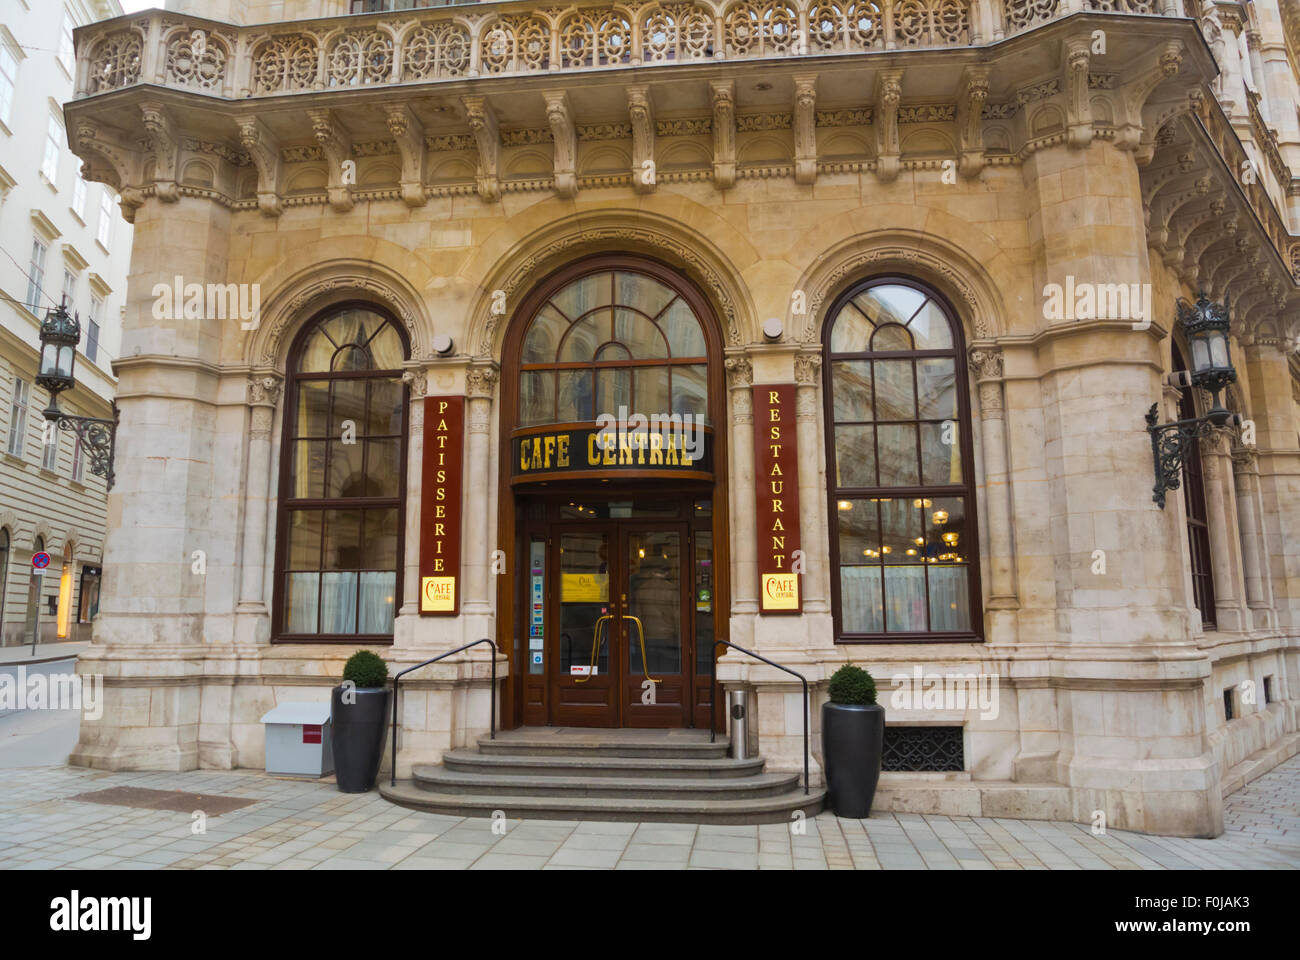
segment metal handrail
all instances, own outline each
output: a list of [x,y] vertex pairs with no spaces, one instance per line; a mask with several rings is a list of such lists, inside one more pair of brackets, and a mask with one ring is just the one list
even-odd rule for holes
[[398,683],[403,675],[426,666],[468,649],[479,644],[486,643],[492,647],[491,668],[491,695],[490,738],[495,740],[496,720],[496,698],[497,682],[496,660],[498,653],[497,645],[490,639],[482,638],[405,669],[394,675],[393,682],[392,751],[392,764],[390,784],[396,786],[396,777],[398,696]]
[[717,645],[723,645],[748,655],[764,663],[797,677],[802,682],[803,692],[803,707],[804,777],[805,795],[809,794],[810,743],[809,738],[809,706],[808,683],[802,674],[751,651],[724,640],[714,640],[711,648],[713,689],[711,699],[710,743],[715,742],[716,734],[716,709],[718,694],[716,677]]

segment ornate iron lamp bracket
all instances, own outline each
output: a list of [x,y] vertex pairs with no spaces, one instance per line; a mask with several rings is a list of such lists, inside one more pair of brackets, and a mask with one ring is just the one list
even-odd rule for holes
[[1205,417],[1162,424],[1158,423],[1158,404],[1153,403],[1145,417],[1148,431],[1151,435],[1155,475],[1155,484],[1153,488],[1153,500],[1162,510],[1166,504],[1166,491],[1180,488],[1180,472],[1185,464],[1188,453],[1195,442],[1210,435],[1214,427]]
[[114,461],[116,433],[119,422],[119,411],[114,401],[112,405],[112,419],[71,416],[54,409],[55,416],[46,416],[54,421],[59,429],[75,433],[89,462],[90,473],[105,478],[106,489],[111,490],[114,484]]

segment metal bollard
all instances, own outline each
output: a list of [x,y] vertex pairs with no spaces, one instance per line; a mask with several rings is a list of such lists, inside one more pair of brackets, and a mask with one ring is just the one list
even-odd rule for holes
[[749,738],[749,690],[741,689],[727,689],[728,705],[728,713],[730,720],[730,733],[731,757],[737,761],[751,758]]

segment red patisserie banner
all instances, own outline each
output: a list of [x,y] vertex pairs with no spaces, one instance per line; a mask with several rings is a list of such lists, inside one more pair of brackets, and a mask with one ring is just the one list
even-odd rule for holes
[[798,470],[795,411],[795,386],[791,384],[753,386],[754,403],[755,475],[757,488],[756,531],[761,613],[799,613],[801,609],[800,575],[793,570],[794,556],[800,547],[799,532]]
[[425,615],[454,615],[458,613],[461,551],[461,498],[464,439],[464,396],[425,397],[424,406],[420,542],[420,614]]

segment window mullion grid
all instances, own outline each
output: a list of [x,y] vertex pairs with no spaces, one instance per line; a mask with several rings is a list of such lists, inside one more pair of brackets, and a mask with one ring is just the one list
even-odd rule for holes
[[[921,439],[921,429],[917,362],[914,358],[911,363],[915,424],[913,431],[915,439],[917,475],[918,482],[924,487],[927,481]],[[924,621],[927,633],[931,630],[931,612],[930,589],[928,573],[929,563],[922,563],[925,598]],[[924,302],[918,311],[924,307]],[[924,526],[921,534],[924,536]]]

